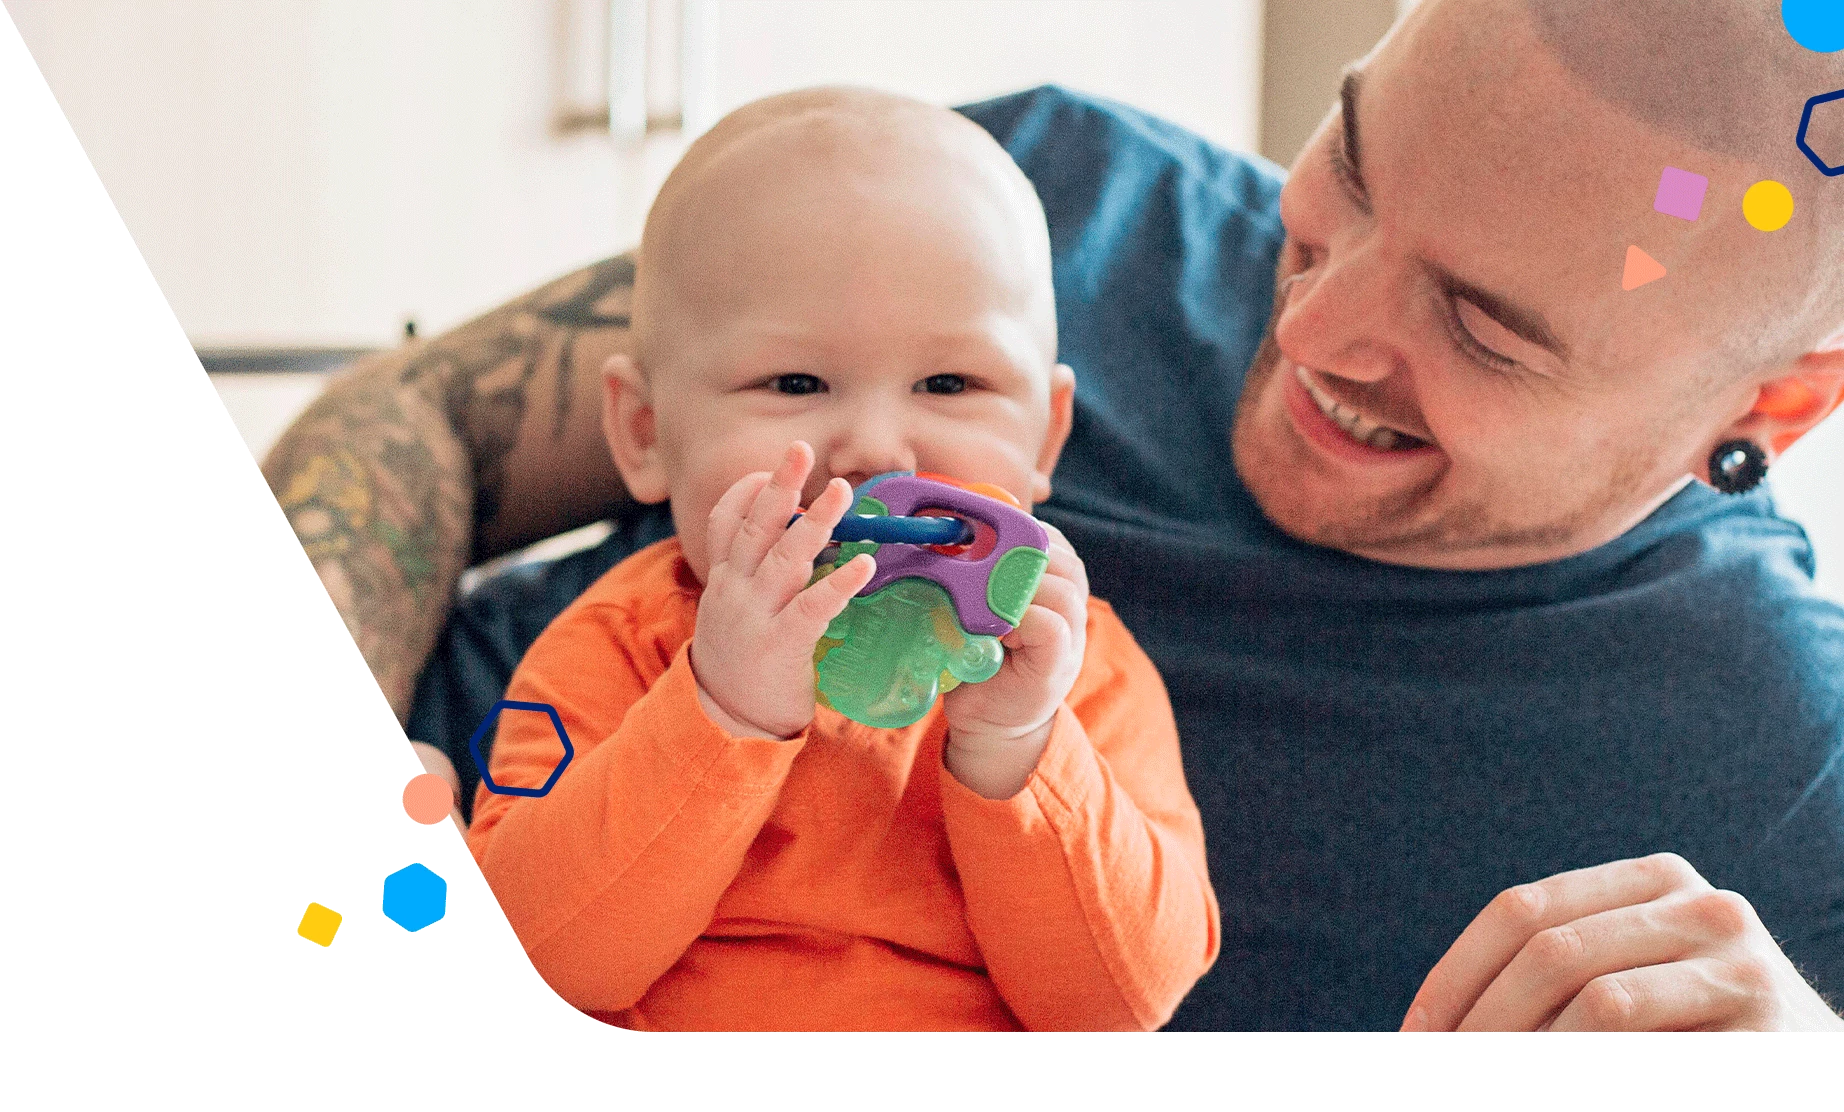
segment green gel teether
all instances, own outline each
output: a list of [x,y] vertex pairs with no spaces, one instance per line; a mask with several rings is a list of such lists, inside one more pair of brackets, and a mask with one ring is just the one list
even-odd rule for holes
[[853,720],[877,728],[903,728],[925,717],[939,695],[963,682],[982,682],[998,672],[1004,651],[996,637],[966,634],[957,621],[949,595],[938,584],[919,578],[903,578],[867,597],[855,597],[829,626],[814,653],[820,702]]

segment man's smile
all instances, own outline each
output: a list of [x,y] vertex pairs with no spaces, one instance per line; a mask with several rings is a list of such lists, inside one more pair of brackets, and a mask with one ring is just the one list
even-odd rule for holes
[[1291,371],[1284,388],[1288,410],[1299,432],[1307,439],[1339,458],[1362,463],[1403,460],[1419,457],[1436,450],[1428,441],[1341,402],[1316,380],[1312,372],[1281,356],[1282,371]]

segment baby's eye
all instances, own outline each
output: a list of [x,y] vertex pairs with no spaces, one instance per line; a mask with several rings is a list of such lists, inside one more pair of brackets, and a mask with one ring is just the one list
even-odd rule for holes
[[791,395],[805,395],[823,392],[827,389],[826,384],[815,375],[800,373],[791,373],[777,376],[771,380],[770,385],[776,392]]
[[917,384],[917,392],[936,394],[957,394],[963,392],[967,385],[965,378],[957,374],[943,373],[930,376]]

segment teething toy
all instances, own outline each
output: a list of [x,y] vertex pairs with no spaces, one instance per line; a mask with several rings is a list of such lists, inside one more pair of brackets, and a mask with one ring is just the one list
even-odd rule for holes
[[816,581],[863,551],[875,553],[878,570],[827,629],[814,652],[819,701],[862,724],[889,729],[913,724],[927,713],[937,696],[960,684],[990,680],[1003,662],[1003,649],[998,640],[1024,616],[1047,564],[1048,536],[1044,528],[999,487],[969,485],[928,473],[894,472],[872,478],[857,488],[854,511],[834,534],[836,538],[898,536],[897,523],[942,518],[958,523],[955,532],[929,530],[931,536],[959,536],[961,544],[846,539],[835,557],[815,571]]

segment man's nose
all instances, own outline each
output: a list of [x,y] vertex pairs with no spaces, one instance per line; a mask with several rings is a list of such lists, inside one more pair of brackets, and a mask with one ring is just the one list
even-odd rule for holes
[[1286,356],[1316,371],[1364,383],[1380,382],[1402,368],[1402,356],[1396,333],[1408,316],[1406,301],[1398,295],[1402,283],[1367,245],[1323,253],[1314,265],[1276,293],[1284,302],[1275,327],[1275,339]]

